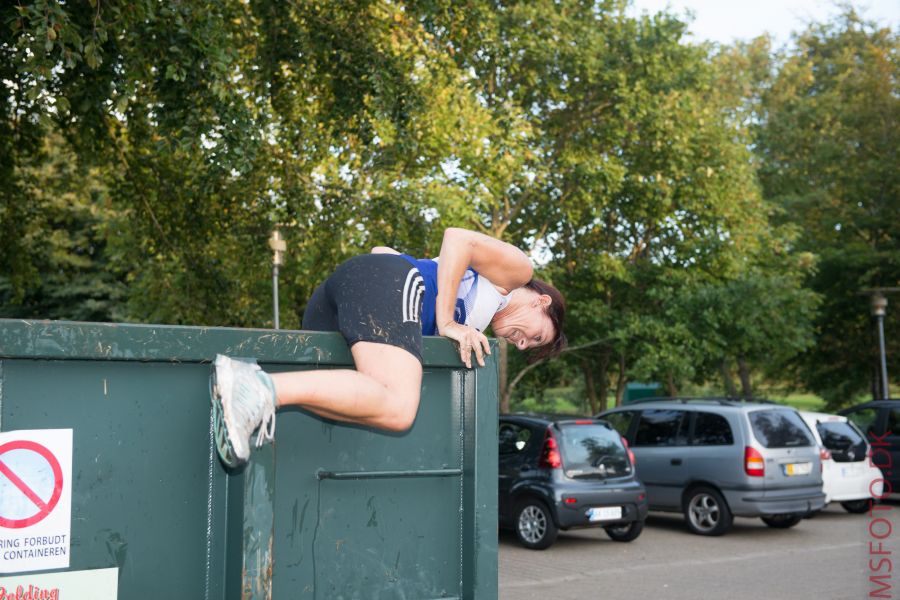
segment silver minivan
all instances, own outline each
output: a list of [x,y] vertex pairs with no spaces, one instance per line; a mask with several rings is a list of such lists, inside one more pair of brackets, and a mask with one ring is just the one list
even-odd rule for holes
[[606,411],[597,416],[613,425],[629,444],[636,458],[636,473],[646,487],[650,510],[684,513],[689,530],[700,535],[722,535],[730,528],[734,516],[759,517],[772,528],[789,528],[799,523],[805,515],[825,506],[819,449],[811,432],[795,409],[775,404],[724,399],[649,399]]

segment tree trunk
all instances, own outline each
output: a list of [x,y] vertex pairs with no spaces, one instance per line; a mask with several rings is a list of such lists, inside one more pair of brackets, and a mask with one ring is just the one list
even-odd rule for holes
[[581,363],[585,384],[585,390],[588,402],[588,410],[592,412],[597,403],[597,396],[594,377],[594,373],[590,359],[584,359]]
[[599,364],[598,375],[600,378],[597,394],[598,404],[591,413],[592,416],[607,409],[608,401],[609,382],[608,373],[610,354],[605,351]]
[[675,383],[673,374],[671,370],[666,372],[666,382],[667,392],[670,397],[678,397],[678,390]]
[[743,356],[739,356],[737,360],[739,369],[739,374],[742,387],[742,396],[745,398],[752,398],[752,387],[750,377],[749,368]]
[[736,398],[738,394],[734,382],[730,367],[729,366],[727,358],[723,358],[720,364],[721,371],[727,396],[731,398]]
[[498,338],[499,348],[499,380],[500,402],[499,410],[501,414],[510,412],[510,391],[508,383],[508,343],[504,338]]
[[618,377],[616,385],[615,400],[616,406],[622,406],[627,380],[625,372],[625,356],[620,354],[618,364]]
[[[546,358],[530,364],[529,364],[516,374],[507,386],[507,393],[511,399],[511,397],[514,390],[518,384],[526,374],[535,368],[546,362]],[[564,352],[571,352],[587,348],[591,348],[607,342],[607,340],[594,340],[594,341],[575,346],[570,346],[565,349]]]

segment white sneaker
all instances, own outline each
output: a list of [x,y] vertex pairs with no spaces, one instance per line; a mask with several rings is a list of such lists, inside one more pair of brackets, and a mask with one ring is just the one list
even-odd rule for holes
[[215,432],[216,444],[221,460],[226,466],[234,468],[247,461],[250,454],[250,439],[253,432],[259,429],[255,444],[256,448],[273,440],[275,424],[275,392],[270,376],[261,370],[253,359],[232,359],[223,355],[217,355],[210,378],[211,398],[215,420]]

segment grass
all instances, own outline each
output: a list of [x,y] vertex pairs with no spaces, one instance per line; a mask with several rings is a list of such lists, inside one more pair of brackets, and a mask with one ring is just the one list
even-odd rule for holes
[[813,394],[791,394],[791,395],[780,397],[773,396],[769,398],[770,400],[796,408],[799,410],[816,411],[820,412],[825,410],[825,403],[823,399]]
[[528,397],[511,403],[511,412],[528,412],[577,415],[585,415],[585,410],[583,403],[580,407],[578,403],[579,399],[573,393],[573,388],[549,388],[544,391],[543,397],[540,401],[534,397]]

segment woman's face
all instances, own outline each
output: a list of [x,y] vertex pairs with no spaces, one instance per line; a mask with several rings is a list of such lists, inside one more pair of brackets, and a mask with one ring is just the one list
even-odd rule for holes
[[549,343],[553,340],[555,332],[553,323],[545,309],[551,302],[551,298],[546,295],[540,295],[531,290],[519,289],[515,293],[508,306],[497,314],[492,321],[491,326],[493,333],[498,337],[504,338],[520,350],[525,350]]

